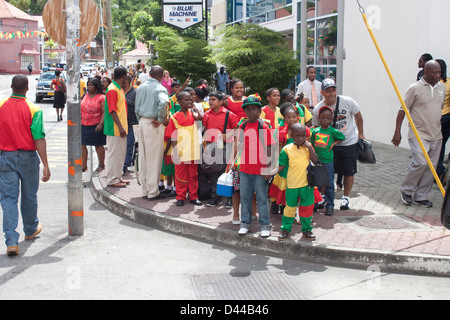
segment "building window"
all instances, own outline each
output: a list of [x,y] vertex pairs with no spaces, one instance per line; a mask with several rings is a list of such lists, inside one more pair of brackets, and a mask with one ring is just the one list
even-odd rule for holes
[[244,21],[244,5],[245,3],[246,15],[246,22],[251,23],[255,23],[257,24],[278,19],[292,15],[292,0],[227,0],[227,24],[231,24]]
[[[337,44],[338,0],[302,0],[307,2],[307,40],[305,38],[307,51],[305,55],[307,60],[307,64],[315,66],[317,71],[317,80],[322,81],[324,78],[331,77],[335,79],[337,67]],[[301,16],[300,12],[301,8],[299,2],[298,6],[299,10],[298,19],[298,30],[300,33],[301,20]],[[301,49],[301,43],[302,39],[299,33],[297,47]]]
[[24,32],[28,32],[28,24],[26,21],[24,24],[24,29],[23,30]]
[[21,55],[21,70],[26,70],[29,64],[32,63],[33,67],[34,68],[35,68],[34,63],[34,55]]

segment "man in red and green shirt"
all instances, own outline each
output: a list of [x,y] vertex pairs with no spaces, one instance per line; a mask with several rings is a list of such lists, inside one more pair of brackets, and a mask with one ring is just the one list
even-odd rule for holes
[[113,187],[122,188],[127,186],[128,182],[121,179],[123,171],[123,164],[125,160],[127,145],[128,124],[127,119],[127,105],[124,93],[122,87],[126,79],[127,71],[124,67],[117,67],[114,71],[114,78],[112,82],[108,87],[106,91],[104,128],[104,133],[107,137],[107,141],[108,151],[106,157],[106,161],[108,164],[106,168],[107,180],[107,185]]
[[18,243],[19,235],[16,231],[18,224],[18,197],[21,189],[21,212],[26,240],[31,240],[42,231],[42,226],[37,217],[37,193],[39,185],[39,164],[41,159],[44,167],[42,181],[47,182],[50,178],[50,172],[47,160],[45,133],[44,131],[42,111],[25,97],[28,90],[28,79],[23,75],[15,75],[12,80],[12,95],[0,102],[0,126],[2,130],[0,137],[0,201],[3,212],[3,229],[5,236],[8,256],[19,255]]

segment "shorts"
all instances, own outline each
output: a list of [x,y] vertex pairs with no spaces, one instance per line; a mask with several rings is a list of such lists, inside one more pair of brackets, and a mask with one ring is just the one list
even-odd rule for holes
[[333,148],[334,156],[334,164],[335,174],[346,176],[354,176],[357,172],[358,148],[358,143],[348,146],[336,146]]

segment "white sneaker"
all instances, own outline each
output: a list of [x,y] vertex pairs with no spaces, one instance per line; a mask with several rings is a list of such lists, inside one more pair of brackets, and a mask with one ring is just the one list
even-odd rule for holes
[[270,234],[270,230],[262,230],[261,233],[261,237],[264,238],[270,237],[271,233]]
[[238,232],[239,235],[246,235],[249,231],[249,229],[244,227],[243,228],[242,226]]

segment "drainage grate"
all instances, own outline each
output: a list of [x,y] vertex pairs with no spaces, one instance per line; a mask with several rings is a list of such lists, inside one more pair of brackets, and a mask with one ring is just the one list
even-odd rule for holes
[[426,231],[430,231],[430,228],[413,220],[403,216],[393,215],[376,215],[374,216],[359,216],[337,217],[335,218],[344,223],[362,233],[395,232]]
[[199,300],[306,300],[307,298],[291,282],[289,278],[285,273],[279,272],[251,272],[243,274],[222,274],[194,275],[191,278],[196,295]]

